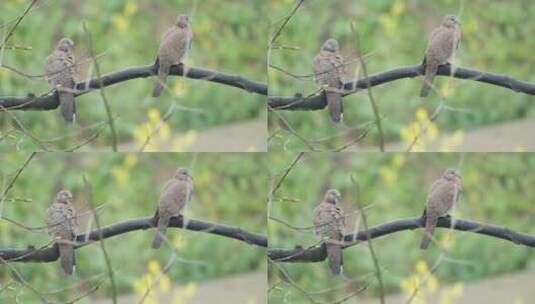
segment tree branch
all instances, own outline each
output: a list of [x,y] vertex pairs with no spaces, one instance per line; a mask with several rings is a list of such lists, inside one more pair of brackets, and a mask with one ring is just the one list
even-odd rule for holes
[[[172,217],[168,228],[180,228],[195,231],[199,231],[214,234],[225,237],[231,238],[261,247],[267,247],[267,237],[256,233],[245,231],[237,227],[191,219],[186,219],[187,227],[183,227],[183,217]],[[77,244],[76,249],[83,247],[93,242],[123,234],[137,230],[145,230],[155,227],[156,222],[154,217],[146,217],[144,218],[134,219],[114,224],[98,229],[92,231],[87,235],[83,234],[77,235],[76,240]],[[51,262],[56,261],[59,257],[59,252],[56,244],[42,248],[30,246],[26,249],[0,249],[0,258],[8,262]]]
[[[535,95],[535,84],[516,80],[508,76],[459,67],[454,67],[454,72],[451,76],[451,65],[441,65],[438,70],[437,75],[446,76],[450,76],[461,79],[467,79],[490,84],[506,88],[517,92],[531,95]],[[407,78],[413,78],[423,74],[423,65],[413,65],[399,68],[369,76],[364,78],[350,81],[344,83],[345,96],[355,93],[359,89],[364,89],[368,88],[368,82],[371,87],[376,86],[400,79]],[[306,97],[302,94],[298,93],[293,97],[269,96],[268,101],[269,107],[274,110],[320,110],[326,107],[326,99],[323,93]]]
[[[250,92],[262,95],[267,95],[267,85],[239,76],[202,68],[186,67],[187,73],[184,77],[209,81],[238,88]],[[100,82],[101,80],[104,87],[110,86],[118,83],[138,78],[144,78],[154,76],[157,72],[157,65],[149,65],[143,66],[127,68],[123,70],[103,75],[100,80],[96,77],[88,81],[77,83],[75,88],[78,92],[74,95],[79,96],[87,93],[93,89],[100,89]],[[0,106],[8,110],[51,110],[56,109],[59,105],[59,101],[55,90],[55,92],[40,96],[31,93],[26,96],[0,96]],[[179,76],[183,76],[183,71],[184,65],[172,65],[169,75]]]
[[[507,228],[490,224],[479,223],[474,221],[458,219],[453,219],[453,225],[450,217],[441,217],[438,222],[437,227],[444,228],[451,228],[455,230],[472,232],[506,240],[517,244],[531,247],[535,247],[535,236],[533,236],[513,231]],[[389,223],[382,224],[344,236],[344,249],[352,246],[356,244],[360,241],[377,238],[393,233],[405,230],[411,230],[424,227],[424,218],[410,218],[397,220]],[[279,248],[268,249],[268,255],[270,259],[279,262],[320,262],[327,258],[325,245],[323,244],[304,249],[301,245],[293,249],[277,249]]]

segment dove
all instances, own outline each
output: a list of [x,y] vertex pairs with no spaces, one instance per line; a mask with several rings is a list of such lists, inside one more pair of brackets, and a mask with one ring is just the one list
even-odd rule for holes
[[426,97],[429,93],[434,78],[440,65],[447,63],[459,46],[461,35],[459,21],[455,15],[448,15],[443,20],[441,25],[433,30],[429,40],[424,60],[425,70],[425,74],[420,93],[420,97]]
[[176,24],[169,28],[163,37],[160,43],[157,60],[158,70],[158,75],[154,87],[152,95],[154,97],[159,97],[164,86],[171,67],[174,64],[181,63],[186,54],[190,50],[193,37],[193,33],[189,21],[189,17],[185,15],[180,15],[177,19]]
[[462,181],[460,177],[454,169],[447,169],[440,178],[433,183],[428,194],[426,206],[424,214],[425,214],[425,229],[420,248],[425,249],[428,247],[432,239],[433,231],[437,224],[439,217],[446,215],[452,208],[459,199],[462,191]]
[[339,206],[341,199],[340,193],[335,189],[329,189],[326,193],[322,202],[318,205],[314,211],[314,215],[313,224],[315,229],[315,233],[321,237],[324,241],[326,246],[328,262],[332,274],[337,275],[341,274],[343,261],[342,258],[342,243],[344,239],[344,235],[343,231],[345,226],[345,219],[343,211]]
[[344,71],[344,61],[342,57],[339,53],[339,48],[337,40],[330,38],[324,43],[319,52],[314,58],[313,63],[313,67],[316,83],[324,87],[325,94],[327,101],[327,105],[331,119],[335,123],[339,123],[343,117],[343,106],[340,91],[343,87],[343,83],[341,78]]
[[77,227],[76,213],[71,204],[72,204],[73,196],[71,192],[67,190],[61,190],[56,196],[51,206],[47,209],[46,214],[45,222],[47,226],[48,234],[53,238],[59,249],[59,256],[62,269],[66,275],[72,275],[75,269],[75,262],[74,243],[76,239],[76,235],[75,231]]
[[185,206],[191,199],[193,188],[193,181],[187,169],[183,168],[178,168],[173,178],[166,183],[161,193],[157,210],[155,216],[157,219],[157,231],[152,243],[152,248],[156,249],[159,248],[165,237],[166,230],[172,217],[180,215]]
[[52,54],[47,57],[45,71],[46,78],[49,84],[53,85],[57,91],[62,115],[66,122],[74,122],[76,114],[75,100],[73,91],[75,87],[76,70],[75,65],[76,64],[73,52],[74,42],[68,38],[62,38],[57,45]]

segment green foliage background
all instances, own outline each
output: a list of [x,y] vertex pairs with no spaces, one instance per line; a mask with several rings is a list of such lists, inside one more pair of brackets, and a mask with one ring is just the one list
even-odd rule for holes
[[[45,58],[50,54],[59,39],[64,36],[72,37],[76,45],[76,56],[79,61],[90,59],[87,38],[81,25],[85,22],[92,36],[96,53],[104,55],[98,61],[103,74],[134,66],[140,66],[154,63],[160,37],[182,12],[190,15],[195,37],[187,63],[191,65],[240,75],[255,81],[266,82],[265,62],[266,54],[266,30],[267,18],[263,11],[265,0],[220,1],[216,0],[115,0],[77,1],[60,0],[56,1],[41,1],[20,24],[7,44],[32,48],[29,50],[5,50],[2,63],[32,75],[43,75]],[[173,96],[167,91],[159,100],[151,97],[154,78],[130,80],[105,89],[116,119],[119,142],[127,142],[132,140],[136,129],[146,121],[148,109],[155,108],[163,115],[175,98],[180,106],[168,122],[173,133],[195,130],[200,130],[233,122],[265,116],[265,97],[234,88],[204,81],[170,77],[168,83],[172,90],[176,83],[182,82],[182,89]],[[74,137],[54,142],[58,148],[66,148],[78,143],[94,130],[83,129],[106,120],[106,114],[99,92],[95,91],[77,98],[79,126],[72,130]],[[58,111],[14,112],[23,124],[37,137],[44,140],[66,135],[66,127]],[[28,79],[0,67],[0,91],[2,95],[23,96],[29,93],[41,94],[51,89],[44,78]],[[0,2],[0,25],[13,20],[24,10],[28,1],[6,0]],[[26,149],[39,148],[21,133],[12,133],[12,137],[2,142],[1,150]],[[107,129],[94,146],[110,147],[109,133]],[[9,115],[2,113],[0,117],[1,128],[5,130],[14,123]],[[90,62],[80,67],[79,77],[85,80]],[[13,25],[9,22],[1,31],[6,31]]]
[[[185,166],[191,169],[195,185],[193,200],[186,210],[186,217],[235,226],[251,232],[266,234],[266,216],[267,176],[257,174],[267,170],[267,159],[259,154],[110,154],[60,154],[47,153],[37,155],[19,177],[4,202],[2,216],[32,227],[44,226],[44,215],[56,192],[61,188],[70,189],[75,197],[74,206],[80,214],[90,209],[84,189],[83,176],[92,184],[95,203],[102,206],[99,216],[102,226],[135,218],[150,216],[154,214],[160,189],[173,174],[178,166]],[[179,259],[173,266],[168,274],[173,284],[202,281],[231,274],[252,271],[265,271],[265,249],[238,241],[206,233],[169,229],[167,235],[172,242],[180,237],[176,249]],[[163,268],[173,253],[167,245],[156,251],[149,248],[155,231],[151,229],[124,234],[105,241],[120,293],[131,292],[136,282],[146,273],[148,262],[156,260]],[[73,278],[67,278],[61,274],[59,263],[11,263],[33,287],[42,292],[62,290],[106,272],[105,262],[98,242],[76,251],[77,265],[77,275]],[[25,248],[30,245],[38,247],[48,244],[49,238],[45,231],[28,231],[1,219],[0,224],[0,248]],[[12,279],[9,268],[0,264],[0,285],[14,284],[0,292],[0,302],[11,303],[16,295],[24,304],[39,300],[26,288]],[[0,155],[2,184],[6,185],[28,156],[21,153]],[[89,288],[82,286],[48,296],[54,298],[71,298]],[[96,294],[109,296],[110,286],[105,275],[103,284]],[[91,216],[87,213],[79,219],[81,223],[86,223]]]
[[[465,6],[460,15],[463,37],[454,62],[460,66],[507,75],[520,80],[535,82],[533,58],[535,27],[532,21],[535,16],[535,7],[530,0],[501,1],[497,0],[440,0],[432,1],[398,0],[348,1],[342,0],[326,1],[305,1],[280,34],[271,53],[270,63],[295,75],[312,75],[312,59],[328,36],[337,38],[346,61],[358,59],[356,39],[349,25],[354,22],[360,38],[362,52],[366,59],[369,75],[400,67],[421,63],[430,32],[446,14],[458,14],[461,3]],[[510,90],[472,81],[452,80],[439,76],[434,83],[439,89],[450,80],[450,91],[446,99],[448,105],[461,111],[443,111],[437,121],[440,131],[470,130],[482,126],[519,119],[535,117],[535,98],[529,95],[516,93]],[[311,141],[324,138],[332,138],[319,145],[331,149],[356,138],[360,131],[354,129],[374,119],[367,93],[363,91],[344,98],[346,129],[335,126],[330,122],[326,111],[313,111],[279,112],[301,136]],[[434,93],[426,99],[418,98],[421,79],[415,78],[395,81],[374,88],[373,92],[383,118],[383,127],[386,141],[400,141],[400,129],[412,123],[417,108],[423,107],[431,114],[438,105],[441,99]],[[298,79],[271,68],[268,72],[270,95],[283,96],[293,96],[296,92],[307,96],[318,89],[312,78]],[[270,113],[270,134],[275,134],[269,144],[271,150],[300,150],[308,148],[299,139],[283,129],[276,114]],[[271,1],[271,33],[279,28],[283,20],[298,1],[290,0]],[[376,128],[361,143],[378,147],[378,138]],[[356,67],[352,65],[348,69],[352,74]]]
[[[367,208],[368,225],[372,226],[404,218],[421,216],[423,210],[428,189],[433,181],[439,177],[446,168],[458,168],[463,180],[464,193],[451,216],[498,225],[533,235],[535,231],[533,215],[535,211],[535,175],[531,173],[535,168],[535,156],[528,154],[444,154],[437,153],[387,154],[360,154],[340,153],[336,154],[314,153],[305,155],[289,174],[276,194],[271,209],[271,216],[297,227],[311,227],[314,208],[321,200],[326,189],[332,187],[339,189],[343,199],[342,207],[347,215],[357,210],[356,192],[351,176],[357,180],[360,188],[360,203]],[[473,233],[437,229],[434,234],[450,261],[443,261],[435,274],[439,280],[448,283],[468,281],[526,269],[535,270],[535,253],[531,248]],[[378,258],[387,292],[395,292],[413,272],[416,262],[425,261],[430,269],[442,252],[435,243],[426,252],[419,249],[422,232],[418,229],[390,234],[373,240],[373,245]],[[311,293],[339,288],[346,283],[343,279],[331,277],[326,263],[281,263],[298,286]],[[373,263],[366,242],[344,250],[344,271],[347,278],[355,280],[354,289],[369,286],[363,294],[374,295],[378,292]],[[292,248],[300,244],[304,248],[317,244],[318,238],[310,231],[297,231],[275,221],[268,219],[269,246],[275,248]],[[303,294],[282,279],[276,266],[269,265],[270,285],[269,299],[275,303],[302,303],[308,300]],[[276,173],[284,171],[296,156],[290,153],[271,153],[270,161]],[[330,300],[340,299],[354,291],[343,288],[314,296]],[[346,221],[348,231],[354,230],[358,216],[354,212]]]

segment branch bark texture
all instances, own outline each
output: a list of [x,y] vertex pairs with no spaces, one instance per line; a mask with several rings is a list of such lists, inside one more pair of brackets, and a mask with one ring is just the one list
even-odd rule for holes
[[[460,79],[467,79],[506,88],[519,93],[523,93],[531,95],[535,95],[535,83],[530,83],[514,79],[508,76],[466,68],[458,67],[453,67],[453,74],[451,65],[441,65],[438,70],[437,75],[444,76],[449,76]],[[372,87],[381,85],[386,83],[405,78],[414,78],[423,74],[424,65],[414,65],[412,66],[402,67],[376,74],[363,78],[349,81],[344,83],[344,97],[353,94],[359,90],[368,88],[368,84]],[[315,95],[307,96],[299,93],[292,97],[274,96],[268,96],[268,104],[271,110],[320,110],[326,107],[326,99],[323,93]]]
[[[187,226],[183,228],[183,217],[173,217],[168,227],[179,228],[195,231],[204,232],[238,240],[253,245],[263,247],[267,247],[267,237],[259,234],[246,231],[239,228],[227,225],[211,223],[203,221],[191,219],[186,219]],[[138,230],[145,230],[155,227],[156,222],[154,217],[146,217],[144,218],[134,219],[114,224],[104,227],[100,230],[94,230],[86,234],[77,235],[76,240],[77,244],[76,249],[80,248],[96,241],[100,240],[100,236],[105,239]],[[37,248],[34,246],[29,246],[25,249],[0,249],[0,258],[9,262],[51,262],[56,261],[59,257],[59,252],[56,244],[42,248]]]
[[[441,217],[438,222],[437,227],[444,228],[450,228],[456,230],[470,232],[484,235],[509,241],[522,246],[535,247],[535,236],[516,232],[504,227],[490,224],[486,224],[468,220],[457,219],[453,219],[449,217]],[[381,237],[390,234],[406,230],[412,230],[425,227],[423,218],[410,218],[408,219],[401,219],[371,227],[367,230],[363,230],[349,234],[344,236],[345,249],[355,245],[359,242],[368,240],[368,235],[372,239]],[[278,262],[319,262],[325,260],[327,256],[325,245],[321,244],[310,248],[305,248],[302,246],[297,246],[289,249],[273,248],[268,249],[268,255],[271,260]]]

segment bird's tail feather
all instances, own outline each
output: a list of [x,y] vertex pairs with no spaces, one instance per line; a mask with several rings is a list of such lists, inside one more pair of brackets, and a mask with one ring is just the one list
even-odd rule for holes
[[428,96],[429,93],[435,76],[438,69],[439,68],[435,65],[426,64],[425,76],[422,85],[420,93],[420,97],[424,97]]
[[428,247],[431,242],[434,229],[437,223],[437,219],[433,219],[432,217],[426,216],[426,220],[424,233],[422,239],[420,247],[420,249],[424,250]]
[[58,97],[59,99],[61,112],[63,117],[65,121],[71,123],[74,121],[76,113],[75,105],[75,101],[74,94],[71,92],[58,91]]
[[338,244],[334,244],[326,243],[327,255],[328,259],[329,267],[333,275],[340,275],[342,271],[343,260],[342,253],[342,249],[340,245]]
[[169,219],[167,219],[160,217],[158,221],[158,224],[156,233],[152,243],[152,248],[154,249],[158,249],[163,241],[164,240],[166,231],[169,223]]
[[342,119],[343,113],[342,99],[340,93],[336,92],[325,91],[325,95],[326,93],[327,104],[331,120],[335,123],[339,123]]
[[75,267],[75,259],[74,246],[71,244],[58,244],[59,250],[61,267],[66,275],[72,275],[74,271]]
[[155,82],[155,83],[152,95],[154,97],[159,97],[164,87],[164,85],[168,76],[170,68],[166,67],[160,66],[158,72],[158,76]]

